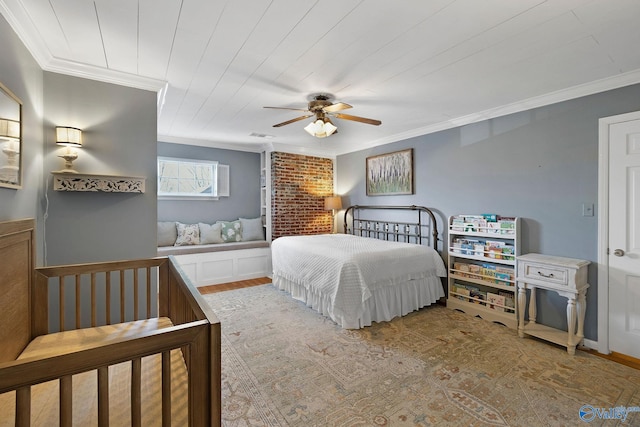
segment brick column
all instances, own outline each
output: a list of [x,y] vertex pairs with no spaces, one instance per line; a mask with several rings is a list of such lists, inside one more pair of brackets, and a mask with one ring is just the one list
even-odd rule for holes
[[333,161],[329,159],[281,152],[271,152],[271,212],[272,238],[289,235],[304,235],[328,233],[332,233],[332,220],[331,211],[324,211],[324,198],[333,195]]

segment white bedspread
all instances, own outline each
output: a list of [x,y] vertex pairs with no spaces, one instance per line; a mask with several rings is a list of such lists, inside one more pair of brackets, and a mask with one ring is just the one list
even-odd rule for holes
[[358,328],[369,325],[374,321],[389,320],[434,302],[445,295],[439,277],[446,277],[446,269],[442,259],[436,251],[429,247],[415,244],[391,242],[345,234],[282,237],[272,241],[272,257],[275,286],[291,293],[293,297],[301,300],[332,319],[345,328]]

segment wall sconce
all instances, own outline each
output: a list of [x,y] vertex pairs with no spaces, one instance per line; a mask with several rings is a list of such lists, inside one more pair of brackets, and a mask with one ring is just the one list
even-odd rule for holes
[[334,220],[336,211],[342,209],[342,202],[340,196],[332,196],[324,198],[324,204],[325,210],[330,210],[332,215],[332,233],[336,232],[335,231]]
[[56,127],[56,144],[66,146],[66,152],[62,155],[57,156],[65,160],[64,169],[57,172],[66,173],[78,173],[73,169],[72,162],[78,158],[78,152],[72,151],[71,147],[82,147],[82,132],[80,129],[71,127]]
[[7,164],[6,168],[17,171],[18,169],[18,161],[19,147],[15,146],[20,137],[20,122],[13,120],[0,118],[0,140],[4,140],[8,141],[1,151],[7,156]]
[[19,139],[20,135],[20,122],[15,120],[5,119],[0,118],[0,138],[8,138]]

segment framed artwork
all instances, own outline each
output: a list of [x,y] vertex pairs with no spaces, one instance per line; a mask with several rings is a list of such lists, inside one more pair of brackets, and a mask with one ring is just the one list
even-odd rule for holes
[[413,182],[413,148],[366,158],[366,194],[369,196],[386,195],[405,195],[414,193]]

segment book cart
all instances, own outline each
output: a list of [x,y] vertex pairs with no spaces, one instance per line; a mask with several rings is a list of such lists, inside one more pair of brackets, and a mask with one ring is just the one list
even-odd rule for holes
[[479,215],[454,215],[449,218],[448,229],[448,284],[447,307],[456,310],[491,321],[499,323],[517,330],[517,312],[516,261],[520,251],[520,219],[516,217],[502,217],[495,214],[481,214]]

